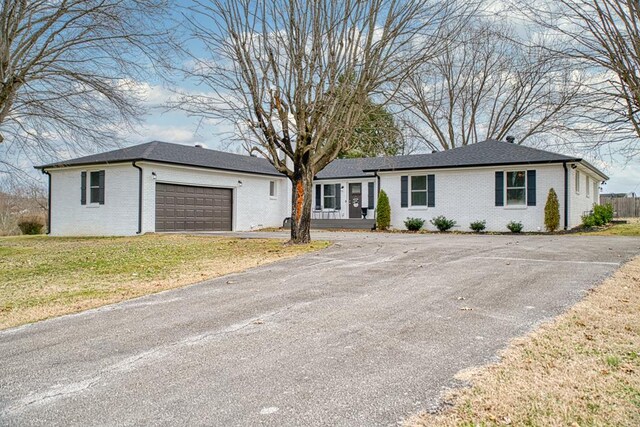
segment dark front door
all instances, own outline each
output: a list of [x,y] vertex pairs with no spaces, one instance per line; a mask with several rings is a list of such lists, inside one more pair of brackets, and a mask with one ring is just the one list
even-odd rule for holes
[[349,218],[361,218],[362,212],[362,185],[359,183],[349,183]]
[[191,186],[157,183],[156,188],[156,232],[169,231],[230,231],[232,227],[232,189]]

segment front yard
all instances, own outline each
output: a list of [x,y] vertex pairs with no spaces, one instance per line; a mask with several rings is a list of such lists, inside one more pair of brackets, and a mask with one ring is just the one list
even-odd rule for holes
[[616,236],[640,236],[640,218],[629,218],[625,219],[628,223],[620,224],[613,224],[609,227],[603,230],[590,232],[587,234],[593,235]]
[[284,245],[284,240],[223,238],[206,236],[168,235],[149,235],[140,237],[88,238],[14,237],[0,238],[0,329],[79,311],[197,282],[327,247],[329,243],[319,241],[306,245]]
[[447,407],[441,414],[422,414],[407,421],[405,425],[409,427],[444,426],[490,426],[513,425],[541,426],[640,426],[640,282],[640,256],[624,266],[567,313],[527,337],[514,342],[505,353],[501,362],[495,365],[459,375],[459,379],[472,382],[472,388],[459,390],[446,397]]

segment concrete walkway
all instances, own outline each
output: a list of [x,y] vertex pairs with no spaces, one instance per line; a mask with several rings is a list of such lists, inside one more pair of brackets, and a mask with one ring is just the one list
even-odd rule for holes
[[573,236],[494,236],[377,234],[359,233],[317,233],[314,237],[333,239],[336,243],[327,250],[183,288],[98,309],[0,332],[0,425],[150,425],[391,426],[412,413],[435,406],[443,389],[456,385],[453,376],[457,371],[492,361],[510,339],[523,334],[566,309],[625,260],[640,252],[640,239]]

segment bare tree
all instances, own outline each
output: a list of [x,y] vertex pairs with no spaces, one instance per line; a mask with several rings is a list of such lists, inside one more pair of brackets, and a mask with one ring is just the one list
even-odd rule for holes
[[10,235],[19,233],[18,223],[21,218],[35,218],[39,220],[44,224],[46,221],[48,202],[46,187],[40,182],[34,179],[26,180],[19,177],[4,176],[0,176],[0,235]]
[[[291,241],[297,244],[310,241],[311,200],[312,182],[315,175],[334,159],[348,143],[370,95],[385,91],[391,82],[400,82],[422,61],[440,47],[433,41],[441,35],[444,20],[458,10],[453,2],[425,0],[241,0],[234,1],[198,0],[190,10],[189,20],[193,37],[200,41],[205,55],[193,56],[193,67],[187,71],[188,76],[196,79],[207,90],[195,96],[184,95],[175,105],[191,114],[234,123],[238,135],[251,149],[268,159],[278,171],[287,176],[293,184]],[[349,84],[340,84],[345,75],[349,77]]]
[[554,50],[580,62],[582,67],[589,70],[589,79],[585,82],[585,86],[592,96],[588,116],[594,126],[608,130],[608,136],[603,143],[624,142],[616,150],[629,157],[637,155],[640,151],[639,139],[640,135],[640,3],[636,0],[567,0],[528,2],[517,0],[516,3],[532,17],[540,27],[552,37],[564,42]]
[[[148,77],[168,54],[165,44],[169,36],[164,19],[171,3],[167,0],[0,0],[0,141],[4,146],[5,156],[23,154],[54,158],[57,150],[73,151],[77,149],[111,144],[123,127],[132,126],[144,111],[136,85],[140,79]],[[10,170],[12,166],[10,159],[0,159]]]
[[519,144],[537,136],[565,130],[574,113],[580,93],[575,74],[561,57],[539,47],[527,47],[517,41],[513,33],[494,23],[480,23],[476,21],[475,26],[467,29],[456,42],[448,45],[442,53],[418,69],[400,90],[397,99],[406,112],[407,122],[417,137],[431,150],[439,151],[466,145],[487,139],[503,140],[508,134],[515,134]]

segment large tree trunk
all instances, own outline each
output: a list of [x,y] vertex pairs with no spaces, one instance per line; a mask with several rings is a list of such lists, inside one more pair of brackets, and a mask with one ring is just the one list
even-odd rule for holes
[[313,173],[308,170],[295,167],[296,171],[292,180],[292,210],[291,233],[291,243],[296,244],[310,243],[310,235],[311,215],[312,201]]

